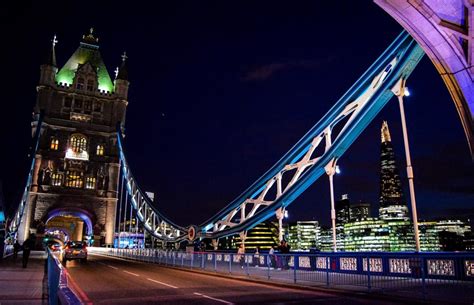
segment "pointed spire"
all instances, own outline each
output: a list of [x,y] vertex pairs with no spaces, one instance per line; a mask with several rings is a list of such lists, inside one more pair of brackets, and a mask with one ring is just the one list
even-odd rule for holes
[[382,143],[389,142],[391,142],[391,138],[389,129],[387,121],[383,121],[382,127],[381,130],[381,139]]
[[119,70],[118,69],[118,73],[115,79],[128,80],[128,74],[127,61],[128,57],[126,54],[126,52],[124,52],[122,56],[122,63]]
[[45,64],[56,67],[56,59],[55,50],[55,46],[58,42],[56,35],[54,35],[52,42],[52,46],[50,52],[46,61]]

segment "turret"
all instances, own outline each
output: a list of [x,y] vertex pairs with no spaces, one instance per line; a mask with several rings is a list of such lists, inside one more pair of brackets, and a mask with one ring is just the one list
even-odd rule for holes
[[52,41],[52,46],[47,58],[46,59],[44,63],[40,67],[40,77],[39,84],[42,85],[46,85],[51,86],[55,84],[55,77],[58,70],[56,65],[55,46],[58,42],[55,35]]
[[121,67],[117,70],[116,71],[115,88],[115,92],[117,96],[126,100],[128,98],[128,94],[129,84],[128,77],[127,58],[126,51],[122,56],[122,62]]

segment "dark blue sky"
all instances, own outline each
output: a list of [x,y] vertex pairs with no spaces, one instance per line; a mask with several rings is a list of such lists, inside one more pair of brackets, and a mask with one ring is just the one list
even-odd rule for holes
[[[317,1],[301,1],[297,3],[268,1],[179,1],[155,4],[108,2],[80,2],[68,3],[51,1],[47,4],[0,4],[0,21],[4,30],[1,54],[3,59],[1,128],[2,152],[0,177],[3,181],[7,203],[16,206],[26,176],[28,161],[26,156],[30,139],[30,116],[34,102],[39,69],[54,34],[58,35],[57,56],[59,65],[63,64],[77,47],[81,37],[91,26],[96,28],[104,61],[111,73],[119,63],[121,54],[125,49],[129,57],[130,94],[126,126],[126,147],[131,168],[143,189],[155,191],[159,208],[179,225],[199,224],[232,200],[276,162],[330,107],[358,78],[403,29],[371,1],[340,1],[322,4]],[[407,82],[413,94],[405,101],[420,218],[430,218],[448,215],[474,215],[474,168],[455,107],[444,85],[431,62],[425,57]],[[388,120],[402,176],[406,180],[398,105],[395,97],[367,128],[339,162],[343,173],[335,178],[337,197],[347,192],[352,201],[369,201],[378,209],[380,137],[380,127],[383,120]],[[291,220],[315,219],[329,223],[329,194],[327,178],[322,177],[289,207]],[[407,193],[407,182],[403,181]]]

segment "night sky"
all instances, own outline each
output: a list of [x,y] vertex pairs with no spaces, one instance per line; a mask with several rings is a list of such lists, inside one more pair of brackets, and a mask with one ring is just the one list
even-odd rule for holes
[[[31,143],[30,123],[40,65],[48,52],[53,35],[57,34],[59,42],[56,48],[58,66],[62,65],[77,48],[82,36],[91,27],[95,27],[104,61],[112,77],[123,50],[129,55],[130,96],[127,115],[125,144],[131,169],[144,190],[155,192],[159,209],[179,225],[200,224],[227,204],[257,179],[301,138],[378,57],[402,29],[389,15],[370,1],[304,1],[279,4],[273,1],[169,1],[151,5],[132,2],[71,2],[37,1],[33,4],[11,4],[0,4],[0,20],[2,28],[1,68],[1,159],[0,178],[3,182],[6,201],[11,211],[18,203],[29,166],[28,148]],[[445,86],[429,59],[425,56],[408,81],[411,94],[405,105],[415,177],[419,218],[424,219],[446,216],[474,216],[474,167],[457,112]],[[380,138],[382,120],[388,120],[407,198],[408,194],[398,103],[394,97],[339,161],[342,173],[335,178],[336,196],[347,193],[352,201],[364,200],[372,203],[374,212],[378,209]],[[329,224],[329,185],[324,175],[289,207],[290,221],[314,219]]]

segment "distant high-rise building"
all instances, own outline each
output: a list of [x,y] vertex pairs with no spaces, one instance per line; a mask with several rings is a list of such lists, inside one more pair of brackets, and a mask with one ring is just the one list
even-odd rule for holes
[[350,210],[350,220],[351,222],[358,221],[369,218],[370,216],[370,203],[360,201],[360,202],[352,204],[351,203]]
[[388,220],[409,220],[407,204],[403,200],[403,195],[400,177],[391,140],[390,132],[386,121],[384,121],[381,130],[381,161],[380,184],[380,195],[379,199],[380,205],[379,211],[381,219]]
[[288,241],[291,246],[291,250],[308,250],[312,248],[319,248],[320,232],[320,227],[318,221],[297,221],[296,223],[290,224],[289,228]]
[[348,195],[344,193],[340,200],[336,201],[335,205],[336,215],[336,246],[339,252],[344,250],[344,241],[345,237],[344,230],[344,225],[350,222],[350,201]]
[[350,221],[350,203],[349,198],[347,194],[343,194],[340,200],[336,201],[335,205],[336,213],[336,224],[337,226],[342,225],[342,226],[346,223]]

